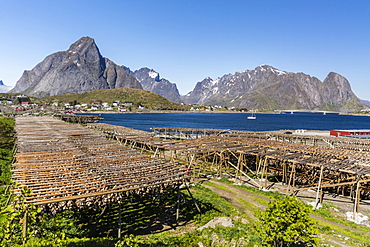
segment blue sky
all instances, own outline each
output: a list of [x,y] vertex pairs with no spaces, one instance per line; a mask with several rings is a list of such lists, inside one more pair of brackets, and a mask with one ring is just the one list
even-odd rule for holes
[[196,83],[209,76],[215,79],[225,74],[252,69],[264,63],[284,71],[305,73],[323,80],[330,71],[339,73],[349,80],[353,90],[359,98],[370,100],[370,1],[318,0],[303,1],[297,0],[220,1],[166,0],[77,1],[65,0],[61,1],[41,0],[28,1],[24,0],[0,0],[0,79],[7,85],[13,86],[25,70],[29,70],[51,53],[68,49],[71,44],[83,36],[93,37],[103,56],[109,58],[117,64],[127,66],[134,70],[144,67],[154,68],[163,77],[177,84],[181,94],[185,94],[194,88]]

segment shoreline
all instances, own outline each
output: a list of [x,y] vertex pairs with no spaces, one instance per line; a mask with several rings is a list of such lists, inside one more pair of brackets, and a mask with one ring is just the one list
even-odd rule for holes
[[[209,114],[220,113],[224,113],[245,114],[250,114],[253,112],[245,112],[223,111],[180,111],[162,110],[164,111],[158,110],[154,110],[150,111],[134,111],[128,112],[106,111],[96,111],[80,112],[76,112],[74,113],[81,114],[154,114],[175,113],[205,113]],[[370,117],[370,114],[361,114],[345,113],[341,113],[337,112],[339,113],[326,113],[329,114],[333,114],[347,116],[366,116]],[[286,114],[288,115],[291,113],[282,113],[267,111],[269,112],[255,112],[255,114],[265,114],[278,115],[282,115]],[[308,113],[317,114],[321,113],[321,112],[300,111],[295,113]]]

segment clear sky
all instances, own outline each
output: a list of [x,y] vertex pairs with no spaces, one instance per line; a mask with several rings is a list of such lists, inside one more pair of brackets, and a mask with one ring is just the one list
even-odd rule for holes
[[354,92],[359,98],[370,100],[370,1],[366,0],[243,0],[238,1],[204,0],[90,0],[86,1],[66,0],[0,0],[0,78],[6,85],[13,86],[25,70],[29,70],[51,53],[67,50],[71,44],[83,36],[93,37],[103,56],[109,58],[117,64],[127,66],[134,70],[144,67],[149,67],[159,72],[161,76],[177,84],[181,94],[185,94],[192,90],[197,82],[208,76],[215,79],[229,73],[251,69],[263,64],[270,65],[278,69],[291,72],[303,72],[323,80],[330,71],[337,72],[348,79]]

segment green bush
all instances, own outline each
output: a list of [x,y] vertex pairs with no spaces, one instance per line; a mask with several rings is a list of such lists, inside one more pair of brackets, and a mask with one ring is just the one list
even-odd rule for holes
[[287,196],[270,202],[265,212],[256,213],[259,220],[256,225],[256,228],[264,242],[269,246],[298,246],[302,244],[309,245],[314,245],[317,241],[314,236],[317,230],[314,226],[314,223],[309,216],[311,210],[309,206],[303,202],[299,201],[296,197]]

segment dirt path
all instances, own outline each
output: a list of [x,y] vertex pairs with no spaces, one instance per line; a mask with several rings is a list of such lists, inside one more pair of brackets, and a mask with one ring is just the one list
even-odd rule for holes
[[[233,205],[247,214],[251,218],[256,221],[256,218],[251,211],[245,211],[245,209],[238,199],[237,201],[237,197],[241,198],[253,204],[260,209],[265,209],[266,206],[255,201],[253,198],[254,197],[264,200],[269,203],[270,199],[269,198],[259,195],[253,193],[237,187],[215,180],[209,181],[221,187],[224,187],[228,190],[221,189],[213,186],[207,185],[202,185],[210,189],[226,200]],[[339,223],[330,221],[318,216],[310,214],[310,216],[314,219],[324,222],[329,223],[336,226],[358,232],[360,233],[369,235],[370,233],[358,230],[352,228]]]
[[[241,198],[250,202],[253,201],[251,194],[245,193],[246,191],[243,190],[235,187],[232,187],[231,190],[225,190],[211,186],[207,185],[202,185],[205,187],[210,189],[214,192],[218,194],[220,197],[224,199],[237,208],[247,214],[248,217],[254,221],[257,220],[257,219],[251,211],[247,211],[246,212],[245,207],[238,199],[238,197]],[[266,206],[258,203],[254,202],[255,206],[256,206],[261,209],[266,208]],[[214,181],[211,182],[213,183],[224,186],[224,187],[228,187],[228,186],[222,183],[218,183]]]

